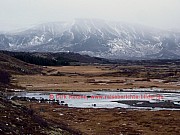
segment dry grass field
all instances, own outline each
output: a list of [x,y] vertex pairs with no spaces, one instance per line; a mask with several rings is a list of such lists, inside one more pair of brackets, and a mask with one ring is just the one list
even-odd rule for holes
[[49,68],[54,69],[60,72],[76,73],[85,74],[98,74],[103,73],[114,72],[117,70],[109,70],[110,66],[66,66],[56,67],[51,66],[47,68]]
[[[152,135],[156,134],[161,135],[176,135],[180,134],[180,122],[179,111],[134,111],[122,109],[92,109],[64,108],[58,105],[43,104],[35,103],[23,103],[25,104],[33,109],[38,114],[47,120],[53,122],[57,124],[62,128],[64,127],[72,129],[72,130],[81,132],[81,134],[86,135],[103,135],[108,134],[119,135],[123,134],[124,135]],[[39,111],[42,110],[44,111]]]
[[[63,66],[61,67],[45,67],[44,71],[46,75],[15,75],[14,74],[12,83],[19,86],[26,88],[28,90],[47,90],[70,91],[83,91],[102,90],[102,89],[106,90],[111,89],[134,88],[149,88],[156,87],[166,89],[180,89],[180,81],[175,81],[177,82],[171,81],[167,81],[167,78],[157,78],[153,77],[149,79],[144,75],[147,73],[142,72],[135,74],[124,73],[124,72],[120,73],[119,71],[126,68],[127,70],[130,69],[134,71],[134,70],[143,68],[143,65],[142,67],[136,66],[138,67],[126,67],[122,66],[121,69],[115,69],[114,70],[112,66]],[[152,72],[154,76],[156,74]]]

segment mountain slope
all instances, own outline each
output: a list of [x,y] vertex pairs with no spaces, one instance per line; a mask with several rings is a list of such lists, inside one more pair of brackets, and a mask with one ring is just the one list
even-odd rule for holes
[[144,58],[152,58],[151,55],[156,56],[155,54],[162,53],[167,56],[163,50],[168,50],[169,53],[173,54],[178,57],[180,56],[180,33],[178,33],[167,31],[163,31],[150,28],[138,25],[126,24],[121,23],[117,22],[109,22],[101,20],[81,19],[77,19],[72,22],[68,23],[67,22],[55,23],[48,23],[36,26],[27,30],[17,33],[6,35],[0,35],[0,49],[7,50],[17,51],[46,52],[76,52],[78,53],[107,58],[125,58],[129,59]]

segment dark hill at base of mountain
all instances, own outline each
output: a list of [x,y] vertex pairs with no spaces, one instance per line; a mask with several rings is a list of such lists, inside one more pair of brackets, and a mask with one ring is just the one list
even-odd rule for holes
[[0,52],[0,69],[1,71],[5,71],[11,74],[34,74],[41,73],[42,69],[40,66],[35,65],[24,62],[8,55],[4,54]]
[[69,52],[71,53],[64,52],[56,53],[52,53],[32,52],[34,53],[26,52],[16,52],[0,51],[2,53],[10,56],[28,63],[44,66],[65,66],[74,64],[78,65],[77,64],[85,63],[90,64],[97,63],[101,64],[105,64],[112,63],[109,60],[101,58],[95,57],[91,57],[87,55],[81,55],[77,53],[75,53]]

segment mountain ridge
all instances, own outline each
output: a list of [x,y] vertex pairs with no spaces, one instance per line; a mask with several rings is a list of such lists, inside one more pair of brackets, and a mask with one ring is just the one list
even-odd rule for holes
[[[107,58],[116,59],[140,59],[138,58],[147,59],[157,58],[164,59],[180,59],[180,33],[176,32],[167,31],[154,29],[147,27],[139,25],[133,25],[116,22],[110,22],[102,20],[96,19],[77,19],[74,21],[69,23],[67,22],[58,22],[41,24],[29,29],[17,33],[9,34],[0,34],[0,50],[17,51],[44,52],[73,52],[82,54],[86,54],[91,56]],[[168,53],[163,55],[167,57],[155,57],[159,53]],[[173,56],[168,57],[167,54],[171,54]],[[167,50],[165,52],[162,50]]]

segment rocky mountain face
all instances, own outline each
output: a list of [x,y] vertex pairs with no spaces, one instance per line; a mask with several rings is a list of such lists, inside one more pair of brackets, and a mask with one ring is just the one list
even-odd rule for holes
[[127,24],[116,22],[110,22],[101,20],[81,19],[77,19],[72,22],[64,22],[50,23],[42,24],[26,30],[19,32],[8,34],[0,34],[0,50],[19,51],[42,52],[74,52],[83,54],[87,54],[93,56],[108,58],[119,59],[137,59],[141,58],[146,59],[175,59],[180,58],[180,33],[176,32],[167,31],[159,30],[138,25]]

